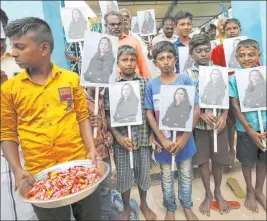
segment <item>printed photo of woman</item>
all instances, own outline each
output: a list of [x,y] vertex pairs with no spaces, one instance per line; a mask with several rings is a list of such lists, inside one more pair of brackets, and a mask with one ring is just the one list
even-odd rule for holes
[[210,74],[210,78],[204,90],[203,94],[201,98],[202,103],[209,105],[223,105],[223,100],[225,96],[225,92],[227,87],[223,77],[222,72],[218,69],[212,69],[211,73]]
[[239,65],[237,61],[236,60],[236,48],[237,44],[242,40],[240,39],[235,39],[233,42],[233,50],[232,50],[228,64],[228,67],[231,68],[237,68]]
[[249,83],[245,92],[245,96],[243,101],[243,105],[247,108],[255,108],[266,107],[266,81],[263,76],[261,72],[258,70],[252,70],[249,75]]
[[173,97],[173,101],[168,108],[164,117],[162,120],[162,124],[169,127],[182,128],[186,128],[186,124],[190,117],[190,112],[192,108],[192,106],[190,103],[187,90],[184,88],[178,88],[175,92]]
[[155,22],[152,16],[151,12],[147,11],[146,11],[144,15],[144,20],[141,31],[142,34],[150,34],[150,33],[152,34],[153,33],[154,25]]
[[92,58],[86,71],[84,74],[84,79],[85,81],[89,81],[91,83],[109,83],[109,79],[111,74],[112,74],[115,61],[115,60],[112,48],[112,44],[111,40],[107,37],[103,37],[99,42],[98,47],[98,49],[93,58]]
[[84,17],[82,13],[78,8],[72,10],[72,19],[69,26],[68,37],[70,39],[82,39],[84,38],[85,30],[87,30],[87,21]]
[[115,113],[113,117],[115,123],[123,123],[136,122],[136,118],[138,111],[139,100],[136,94],[135,93],[133,86],[129,83],[126,83],[122,86],[121,91],[121,98],[120,98],[116,107]]

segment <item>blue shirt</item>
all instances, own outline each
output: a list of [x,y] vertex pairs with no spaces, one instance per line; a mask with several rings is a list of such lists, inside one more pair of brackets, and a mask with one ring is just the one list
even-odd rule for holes
[[[257,111],[253,111],[251,112],[244,112],[243,114],[250,125],[253,129],[255,131],[260,131],[259,121],[258,117],[258,113]],[[237,76],[233,75],[229,77],[229,96],[235,98],[239,98],[239,96],[237,86],[236,77]],[[236,129],[237,131],[246,132],[246,130],[238,119],[236,119]],[[263,123],[264,130],[266,130],[266,111],[261,111],[261,112]]]
[[[159,78],[160,77],[157,77],[147,83],[145,90],[145,95],[144,108],[147,110],[154,110],[157,122],[159,123],[159,111],[160,95],[160,91],[161,85],[164,85]],[[192,157],[196,152],[196,148],[194,140],[193,135],[191,134],[184,148],[180,151],[178,155],[176,155],[176,162],[180,162]],[[155,157],[158,163],[169,163],[170,165],[172,156],[168,151],[163,148],[161,153],[155,151]],[[191,78],[185,75],[179,74],[175,82],[174,82],[170,85],[194,85],[194,84]],[[172,131],[166,130],[167,131],[162,131],[166,137],[167,138],[171,140],[172,140]],[[195,99],[194,103],[198,105],[198,95],[196,91]],[[178,135],[178,133],[182,134],[184,132],[177,132]]]
[[178,37],[177,41],[176,41],[173,43],[176,50],[176,63],[175,68],[176,66],[176,72],[178,73],[182,73],[180,72],[179,61],[179,49],[177,48],[181,47],[185,47],[185,46]]

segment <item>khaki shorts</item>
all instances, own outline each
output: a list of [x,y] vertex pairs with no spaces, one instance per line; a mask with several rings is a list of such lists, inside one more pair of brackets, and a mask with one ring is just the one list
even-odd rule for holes
[[205,130],[195,129],[194,132],[194,137],[197,150],[197,151],[193,158],[193,164],[195,165],[199,165],[203,164],[207,162],[211,159],[212,163],[218,163],[224,165],[229,165],[230,163],[230,159],[228,147],[228,134],[227,127],[225,127],[217,136],[217,153],[214,153],[214,147],[213,130]]

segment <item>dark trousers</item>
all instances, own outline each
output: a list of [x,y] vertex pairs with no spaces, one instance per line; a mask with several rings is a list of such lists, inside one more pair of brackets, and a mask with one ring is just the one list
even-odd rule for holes
[[36,214],[39,220],[71,220],[71,209],[72,207],[73,215],[77,221],[92,220],[101,220],[100,196],[99,189],[99,188],[92,193],[92,194],[80,201],[73,204],[67,206],[49,209],[45,208],[41,208],[36,206],[32,204],[34,211]]

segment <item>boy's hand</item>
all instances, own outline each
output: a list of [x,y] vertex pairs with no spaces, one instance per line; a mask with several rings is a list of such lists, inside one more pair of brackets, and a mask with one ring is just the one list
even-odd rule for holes
[[188,140],[188,137],[181,135],[180,135],[176,137],[176,142],[170,152],[175,155],[176,155],[183,149],[186,144]]
[[200,117],[206,124],[210,124],[208,125],[213,126],[214,124],[214,122],[215,124],[217,120],[216,116],[212,115],[214,114],[208,113],[203,113],[203,115],[202,113]]
[[265,152],[266,151],[266,147],[263,145],[262,140],[262,134],[259,133],[251,129],[252,130],[247,131],[247,133],[251,139],[258,147],[260,149]]
[[97,127],[101,125],[100,116],[98,115],[92,114],[90,117],[90,122],[92,127]]
[[174,143],[168,139],[167,138],[165,139],[161,142],[163,147],[169,152],[170,152],[170,151],[174,145]]
[[127,150],[130,151],[132,151],[133,146],[133,142],[127,137],[123,136],[120,134],[116,136],[116,139],[119,144]]
[[215,127],[215,128],[217,132],[218,133],[219,133],[225,128],[226,124],[226,118],[223,116],[219,116],[221,117],[218,117]]
[[102,159],[98,154],[95,148],[91,148],[89,152],[88,153],[87,158],[91,160],[92,162],[93,167],[96,167],[98,162],[98,161],[102,161]]
[[31,173],[21,168],[21,169],[16,170],[14,174],[15,180],[15,192],[19,186],[23,181],[27,181],[28,182],[32,185],[34,185],[35,181],[35,179]]

